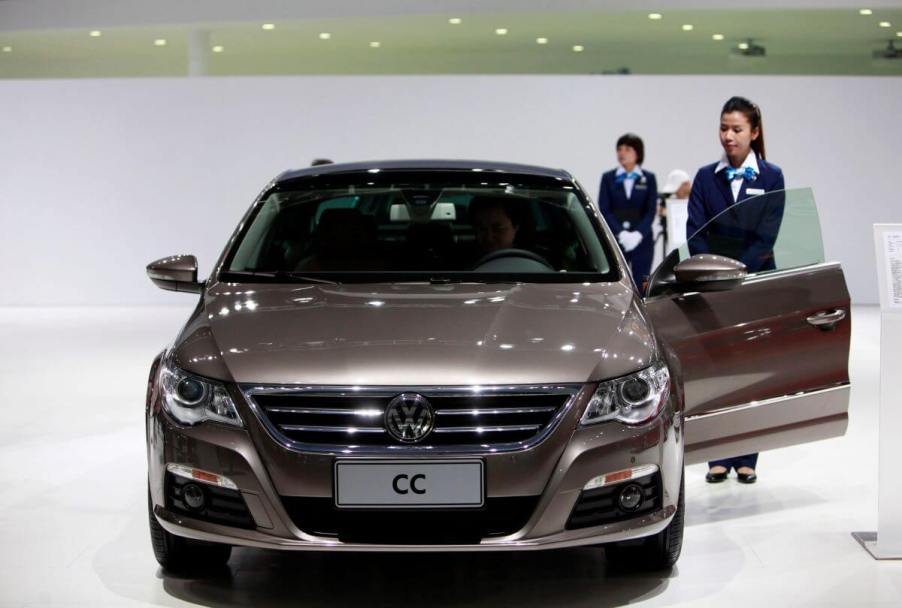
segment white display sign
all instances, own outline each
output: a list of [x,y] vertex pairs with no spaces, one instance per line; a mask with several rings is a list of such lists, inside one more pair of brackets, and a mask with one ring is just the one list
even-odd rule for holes
[[886,293],[881,295],[881,302],[885,301],[885,307],[895,309],[902,309],[902,230],[887,230],[882,233],[885,257],[886,287]]
[[902,224],[874,224],[874,239],[881,314],[878,465],[878,532],[862,532],[852,534],[875,559],[902,559],[902,478],[899,474],[899,464],[902,460],[902,443],[898,439],[899,428],[902,424],[902,400],[895,381],[902,366]]

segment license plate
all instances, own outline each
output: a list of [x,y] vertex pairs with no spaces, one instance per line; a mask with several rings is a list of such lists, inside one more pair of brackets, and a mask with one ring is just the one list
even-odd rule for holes
[[484,502],[484,463],[480,460],[433,461],[429,460],[336,460],[335,465],[335,504],[339,507],[368,508],[450,508],[481,507]]

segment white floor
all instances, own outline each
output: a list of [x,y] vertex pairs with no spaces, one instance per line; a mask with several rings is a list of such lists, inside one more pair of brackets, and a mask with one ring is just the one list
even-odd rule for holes
[[235,550],[228,575],[206,580],[185,580],[163,575],[153,558],[146,525],[143,402],[147,369],[154,354],[172,338],[189,311],[185,309],[0,309],[0,606],[319,606],[424,605],[611,606],[633,603],[644,606],[902,606],[902,562],[876,562],[852,539],[850,532],[876,529],[876,432],[879,318],[876,308],[855,308],[851,367],[853,392],[848,434],[843,438],[762,454],[759,464],[760,482],[752,487],[730,482],[712,487],[703,482],[704,467],[690,467],[687,478],[687,525],[683,553],[677,568],[666,577],[609,575],[600,550],[587,549],[521,554],[465,555],[327,555]]

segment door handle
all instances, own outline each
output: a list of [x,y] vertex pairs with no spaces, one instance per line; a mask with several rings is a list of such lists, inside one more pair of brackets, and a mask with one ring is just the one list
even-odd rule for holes
[[807,317],[807,322],[811,325],[825,331],[832,330],[836,324],[843,320],[846,316],[846,311],[843,309],[836,309],[830,312],[824,311]]

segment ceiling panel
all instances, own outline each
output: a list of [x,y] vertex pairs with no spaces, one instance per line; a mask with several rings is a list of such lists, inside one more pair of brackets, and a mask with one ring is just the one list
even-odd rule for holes
[[[187,74],[189,43],[193,31],[207,31],[208,71],[210,75],[333,74],[588,74],[611,73],[658,74],[725,74],[902,75],[902,60],[873,60],[872,52],[893,43],[902,49],[902,9],[876,9],[866,17],[851,9],[686,10],[662,12],[662,19],[650,20],[647,11],[534,12],[390,16],[275,21],[273,30],[263,30],[261,22],[226,23],[106,28],[95,38],[87,28],[0,32],[0,78],[44,78],[178,76]],[[750,41],[767,49],[765,58],[750,58],[739,55],[737,45]],[[153,44],[157,39],[166,39],[165,47]],[[449,23],[450,17],[460,17],[459,25]],[[497,28],[506,28],[507,35],[496,35]],[[548,39],[546,44],[537,44],[538,37]]]

